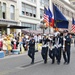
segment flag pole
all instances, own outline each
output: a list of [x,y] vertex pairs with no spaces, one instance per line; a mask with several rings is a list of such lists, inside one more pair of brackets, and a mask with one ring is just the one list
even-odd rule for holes
[[50,21],[49,23],[49,35],[51,31],[50,25]]
[[50,33],[50,25],[49,27],[49,35]]
[[[50,21],[49,24],[49,35],[51,30],[50,29]],[[48,8],[49,8],[49,7],[48,6]]]
[[[53,33],[54,21],[54,12],[52,0],[49,0],[49,4],[50,6],[48,8],[49,12],[49,18],[50,16],[49,21],[49,33]],[[50,7],[50,10],[49,8]]]

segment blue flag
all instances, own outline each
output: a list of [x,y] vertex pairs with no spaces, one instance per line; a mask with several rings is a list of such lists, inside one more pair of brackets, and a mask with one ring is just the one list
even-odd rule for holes
[[75,21],[73,17],[72,20],[72,25],[75,25]]
[[48,6],[48,12],[49,18],[49,22],[51,22],[52,17],[52,13],[49,8]]
[[68,24],[69,22],[68,21],[61,12],[53,3],[54,15],[54,19],[56,23],[56,27],[61,28],[68,28]]

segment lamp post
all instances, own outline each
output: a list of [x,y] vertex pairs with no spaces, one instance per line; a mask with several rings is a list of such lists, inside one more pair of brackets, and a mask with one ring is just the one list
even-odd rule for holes
[[40,28],[43,29],[43,35],[45,33],[45,29],[47,29],[46,23],[42,20],[40,24]]

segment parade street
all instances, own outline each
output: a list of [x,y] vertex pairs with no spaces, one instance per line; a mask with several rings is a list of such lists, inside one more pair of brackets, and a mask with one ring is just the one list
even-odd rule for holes
[[44,64],[42,59],[40,51],[39,53],[38,51],[35,55],[35,64],[33,65],[29,64],[31,63],[31,59],[27,56],[27,53],[18,55],[13,55],[7,56],[4,58],[0,59],[0,75],[75,75],[75,49],[73,45],[72,44],[71,51],[71,60],[70,64],[66,65],[66,63],[64,66],[63,61],[64,63],[63,58],[63,56],[60,64],[59,66],[57,63],[53,64],[51,64],[51,60],[52,59],[48,58],[48,63],[46,64]]

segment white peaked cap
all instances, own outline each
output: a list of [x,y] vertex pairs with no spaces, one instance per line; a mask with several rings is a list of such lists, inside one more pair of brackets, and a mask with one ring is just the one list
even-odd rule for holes
[[61,33],[59,32],[55,32],[54,35],[56,36]]
[[46,34],[42,34],[45,36],[46,36]]

